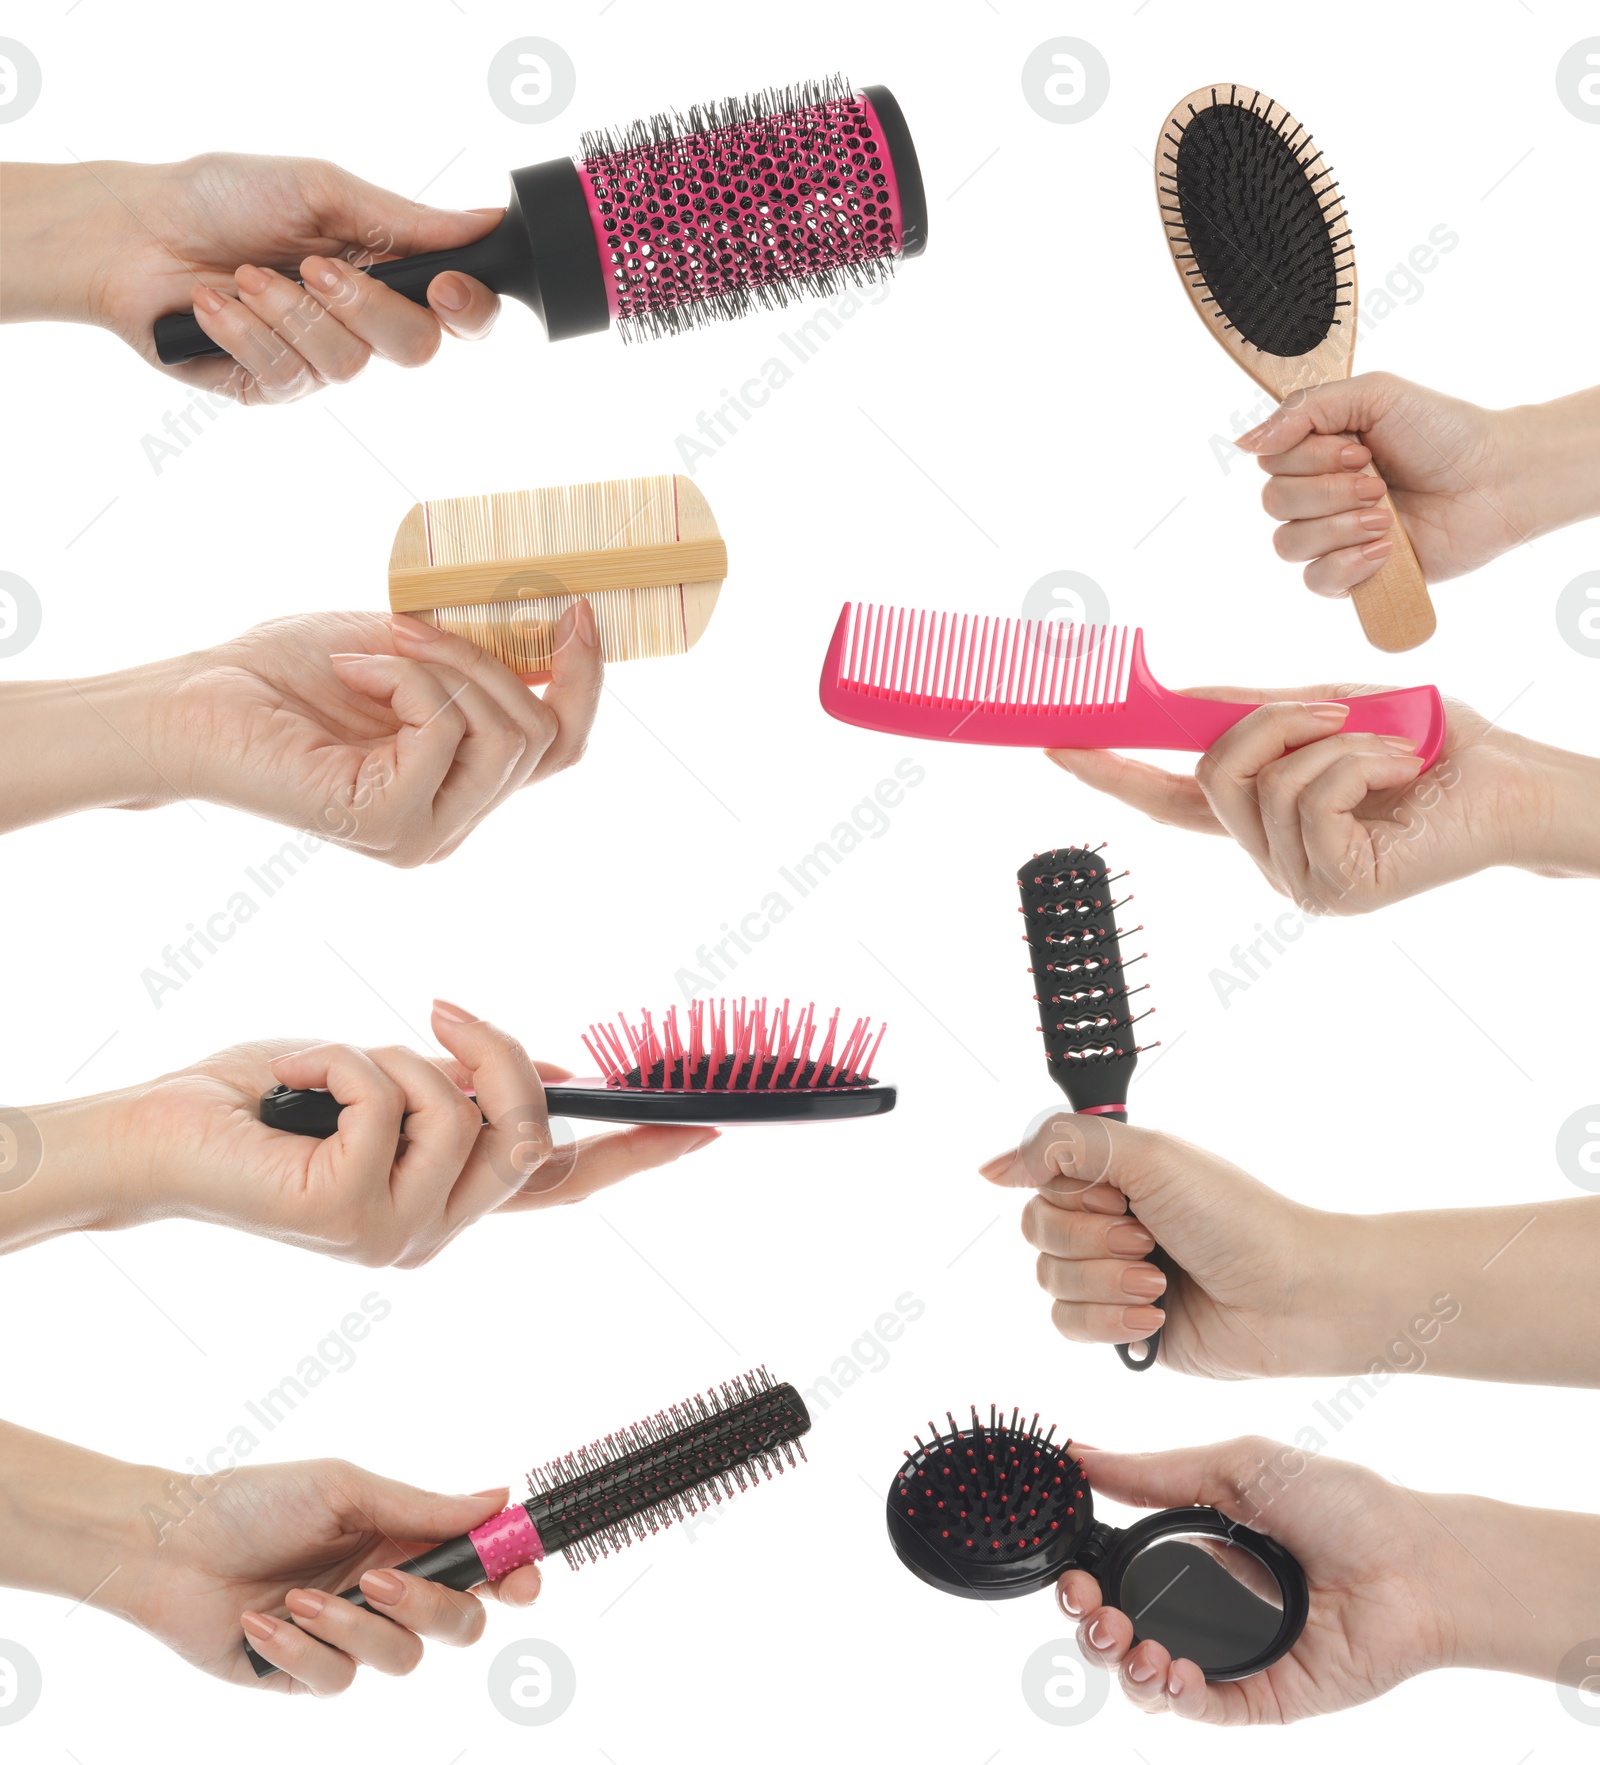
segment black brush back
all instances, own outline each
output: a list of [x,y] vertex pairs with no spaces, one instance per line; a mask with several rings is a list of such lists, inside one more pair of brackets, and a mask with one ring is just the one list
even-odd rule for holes
[[1300,357],[1315,349],[1353,309],[1353,246],[1338,188],[1306,130],[1271,100],[1246,88],[1217,87],[1210,107],[1190,107],[1175,145],[1166,137],[1171,174],[1162,173],[1162,202],[1169,233],[1185,235],[1194,263],[1180,266],[1192,280],[1203,280],[1220,318],[1260,350],[1279,357]]
[[948,1432],[930,1421],[927,1443],[919,1435],[896,1475],[886,1502],[890,1539],[901,1561],[923,1580],[945,1592],[979,1600],[1015,1597],[1051,1583],[1073,1561],[1079,1542],[1093,1520],[1086,1480],[1066,1441],[1054,1442],[1055,1427],[1041,1434],[1037,1413],[1027,1422],[1015,1408],[1009,1420],[992,1406],[987,1424],[973,1406],[970,1425],[962,1426],[947,1412]]
[[548,1553],[560,1549],[574,1568],[744,1490],[763,1475],[769,1478],[805,1455],[799,1439],[812,1425],[805,1404],[792,1384],[775,1384],[763,1367],[531,1471],[526,1505]]
[[1019,868],[1017,879],[1049,1072],[1075,1109],[1124,1117],[1128,1090],[1139,1052],[1133,1025],[1148,1012],[1135,1011],[1131,1001],[1146,988],[1129,986],[1115,914],[1114,879],[1098,849],[1066,848],[1040,853]]

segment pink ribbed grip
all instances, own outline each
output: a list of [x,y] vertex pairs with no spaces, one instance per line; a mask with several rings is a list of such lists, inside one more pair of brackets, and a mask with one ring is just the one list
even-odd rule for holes
[[541,1560],[546,1555],[538,1532],[524,1507],[517,1505],[505,1510],[468,1534],[485,1568],[487,1581],[496,1581],[518,1568]]

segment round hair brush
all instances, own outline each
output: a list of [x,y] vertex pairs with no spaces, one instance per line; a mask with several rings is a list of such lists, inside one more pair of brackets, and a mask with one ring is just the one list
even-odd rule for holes
[[[532,308],[552,342],[607,329],[614,320],[625,338],[664,334],[885,279],[896,258],[919,255],[926,243],[927,211],[917,158],[900,106],[883,85],[856,91],[839,76],[650,117],[618,130],[585,133],[582,160],[557,159],[514,171],[505,217],[491,233],[471,245],[373,264],[366,273],[422,305],[433,277],[454,269]],[[159,360],[167,365],[221,352],[189,313],[166,315],[153,327]]]
[[[625,1547],[783,1471],[805,1455],[800,1439],[812,1425],[806,1406],[793,1385],[774,1383],[764,1366],[529,1472],[530,1497],[466,1534],[396,1566],[402,1571],[461,1591],[476,1587],[560,1550],[573,1568]],[[244,1648],[259,1678],[279,1671],[246,1642]],[[358,1587],[339,1596],[364,1609],[371,1608]]]
[[[1356,331],[1357,279],[1349,224],[1338,186],[1308,132],[1279,104],[1249,87],[1225,84],[1198,89],[1180,102],[1162,126],[1155,159],[1158,201],[1169,248],[1193,304],[1223,347],[1280,403],[1294,393],[1351,374]],[[1387,498],[1394,547],[1378,573],[1350,591],[1367,640],[1383,651],[1404,651],[1428,639],[1436,622],[1427,587],[1399,516]]]
[[1208,1681],[1237,1680],[1263,1670],[1292,1648],[1308,1620],[1309,1592],[1302,1567],[1280,1544],[1206,1506],[1178,1508],[1148,1515],[1124,1530],[1095,1521],[1089,1484],[1067,1441],[1058,1442],[1015,1408],[1008,1419],[992,1405],[986,1424],[974,1405],[966,1427],[947,1411],[948,1433],[930,1421],[927,1442],[918,1435],[890,1485],[885,1506],[891,1544],[903,1564],[922,1581],[947,1594],[984,1601],[1017,1597],[1048,1586],[1072,1568],[1095,1575],[1105,1604],[1125,1611],[1139,1639],[1152,1638],[1202,1668]]
[[[1144,957],[1123,958],[1115,910],[1132,897],[1114,900],[1114,884],[1127,875],[1111,876],[1100,851],[1068,847],[1036,855],[1019,869],[1017,877],[1048,1069],[1076,1112],[1127,1121],[1127,1094],[1140,1051],[1133,1028],[1152,1009],[1138,1010],[1132,1002],[1146,987],[1129,985],[1125,969]],[[1132,1370],[1145,1371],[1156,1362],[1161,1330],[1143,1340],[1115,1345],[1119,1357]],[[1158,1246],[1149,1258],[1172,1282],[1177,1268]]]

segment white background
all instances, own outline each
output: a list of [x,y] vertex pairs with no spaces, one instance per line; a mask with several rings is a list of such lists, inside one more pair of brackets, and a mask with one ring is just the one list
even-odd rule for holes
[[[816,665],[847,596],[1010,614],[1046,571],[1094,576],[1168,682],[1432,681],[1529,734],[1592,749],[1596,669],[1562,643],[1551,612],[1560,587],[1597,563],[1594,527],[1549,538],[1437,593],[1440,633],[1424,652],[1385,661],[1271,553],[1253,465],[1221,470],[1209,443],[1251,423],[1257,392],[1199,327],[1172,274],[1152,198],[1149,155],[1169,105],[1210,78],[1257,83],[1307,119],[1344,183],[1367,294],[1441,223],[1461,242],[1362,342],[1357,359],[1492,405],[1546,398],[1594,381],[1596,129],[1557,102],[1555,63],[1595,20],[1577,4],[1390,5],[1366,23],[1319,8],[994,4],[545,5],[439,0],[279,9],[46,3],[7,9],[44,68],[43,99],[0,138],[6,157],[174,159],[211,147],[325,155],[397,190],[463,206],[501,201],[507,168],[575,150],[580,128],[834,68],[897,91],[920,149],[930,205],[930,247],[698,472],[733,560],[715,623],[689,659],[617,668],[585,764],[502,811],[448,865],[405,874],[329,849],[158,1011],[139,974],[286,836],[219,809],[88,815],[9,836],[4,844],[4,1100],[19,1103],[130,1083],[257,1034],[412,1040],[437,992],[515,1029],[542,1056],[579,1063],[578,1028],[597,1013],[672,999],[675,972],[855,807],[913,746],[830,723],[815,704]],[[1058,1340],[1009,1200],[974,1174],[1055,1096],[1039,1057],[1012,875],[1035,848],[1101,839],[1133,873],[1164,1053],[1141,1072],[1133,1108],[1311,1203],[1359,1210],[1538,1201],[1573,1192],[1552,1157],[1556,1128],[1595,1095],[1593,888],[1491,873],[1360,922],[1320,922],[1224,1010],[1210,975],[1282,905],[1237,849],[1158,829],[1086,792],[1033,753],[921,746],[926,782],[738,969],[736,985],[888,1017],[881,1073],[904,1086],[898,1114],[855,1129],[747,1133],[579,1209],[484,1223],[426,1271],[373,1273],[192,1224],[52,1243],[8,1261],[0,1281],[0,1407],[9,1419],[125,1457],[181,1466],[206,1452],[371,1290],[394,1307],[359,1355],[263,1443],[259,1458],[337,1454],[433,1488],[478,1488],[755,1361],[810,1386],[907,1292],[926,1312],[815,1424],[809,1466],[701,1527],[576,1576],[557,1563],[532,1613],[497,1612],[475,1652],[436,1651],[410,1681],[363,1680],[338,1703],[257,1698],[206,1679],[113,1618],[0,1592],[0,1631],[39,1657],[45,1697],[4,1742],[9,1759],[102,1765],[151,1732],[172,1757],[375,1750],[419,1762],[911,1755],[952,1762],[1057,1758],[1076,1741],[1108,1760],[1281,1756],[1282,1741],[1146,1723],[1113,1698],[1077,1737],[1042,1724],[1020,1696],[1022,1662],[1068,1628],[1046,1595],[990,1609],[941,1599],[901,1571],[883,1539],[882,1493],[914,1424],[970,1401],[1024,1404],[1099,1445],[1146,1449],[1305,1426],[1337,1381],[1208,1386]],[[487,341],[278,410],[228,411],[157,475],[140,446],[184,396],[108,335],[40,325],[3,332],[4,566],[40,591],[44,632],[6,677],[79,675],[173,654],[296,609],[381,606],[392,530],[416,498],[677,469],[677,437],[779,350],[780,316],[632,349],[603,336],[551,348],[520,308]],[[1592,1508],[1596,1397],[1419,1379],[1396,1381],[1331,1446],[1414,1486]],[[1542,1683],[1439,1673],[1296,1733],[1307,1759],[1423,1734],[1475,1762],[1590,1758],[1594,1742]],[[492,1654],[524,1636],[555,1639],[577,1665],[577,1701],[542,1733],[507,1724],[483,1690]],[[559,40],[578,67],[577,98],[557,121],[523,127],[490,104],[483,75],[502,43],[533,31]],[[1062,33],[1090,39],[1112,70],[1104,109],[1071,127],[1035,115],[1018,80],[1027,52]]]

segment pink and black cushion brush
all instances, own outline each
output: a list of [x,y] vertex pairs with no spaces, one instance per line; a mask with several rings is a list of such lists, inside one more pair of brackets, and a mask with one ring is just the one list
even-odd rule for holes
[[[884,279],[897,258],[919,255],[926,243],[927,209],[915,150],[899,104],[883,85],[857,90],[836,77],[650,117],[618,130],[585,133],[582,160],[560,159],[513,171],[506,215],[493,232],[472,245],[374,264],[366,273],[422,305],[433,277],[454,269],[532,308],[553,342],[617,326],[625,337],[663,334]],[[164,316],[153,327],[159,360],[167,365],[222,351],[185,312]]]
[[[646,1010],[638,1027],[619,1014],[615,1023],[592,1024],[582,1040],[602,1072],[599,1078],[547,1084],[543,1093],[549,1116],[610,1122],[726,1125],[812,1122],[880,1115],[895,1109],[897,1089],[872,1077],[872,1068],[886,1030],[861,1017],[844,1033],[838,1010],[820,1027],[814,1004],[794,1012],[788,999],[776,1010],[765,1000],[693,1001],[684,1021],[672,1006],[659,1022]],[[269,1127],[325,1139],[336,1132],[342,1105],[326,1090],[295,1090],[279,1084],[262,1097],[261,1118]]]
[[1013,1598],[1044,1588],[1075,1567],[1095,1575],[1103,1603],[1124,1612],[1133,1622],[1135,1639],[1159,1641],[1175,1658],[1193,1659],[1210,1682],[1242,1679],[1269,1667],[1293,1646],[1308,1620],[1309,1594],[1304,1572],[1294,1557],[1275,1541],[1204,1506],[1166,1510],[1120,1530],[1095,1520],[1088,1479],[1066,1443],[1014,1409],[1009,1419],[992,1407],[985,1423],[974,1405],[966,1427],[947,1412],[948,1431],[931,1422],[927,1442],[918,1437],[895,1475],[885,1500],[889,1535],[898,1558],[919,1579],[945,1593],[980,1601]]
[[[1114,899],[1114,887],[1127,873],[1112,878],[1099,850],[1068,848],[1039,853],[1018,869],[1017,878],[1048,1069],[1076,1112],[1126,1122],[1128,1091],[1140,1051],[1133,1027],[1151,1012],[1134,1004],[1146,987],[1128,984],[1126,969],[1144,957],[1123,958],[1115,910],[1127,902]],[[1125,1365],[1142,1372],[1155,1363],[1161,1330],[1141,1341],[1114,1345]],[[1178,1270],[1158,1245],[1149,1258],[1172,1282]]]
[[[560,1551],[574,1568],[627,1546],[781,1472],[806,1456],[800,1440],[812,1425],[805,1404],[792,1385],[775,1383],[763,1367],[533,1470],[528,1477],[530,1496],[469,1533],[396,1566],[402,1571],[461,1591],[479,1586]],[[246,1642],[244,1648],[259,1678],[279,1671]],[[339,1596],[370,1610],[358,1587]]]

